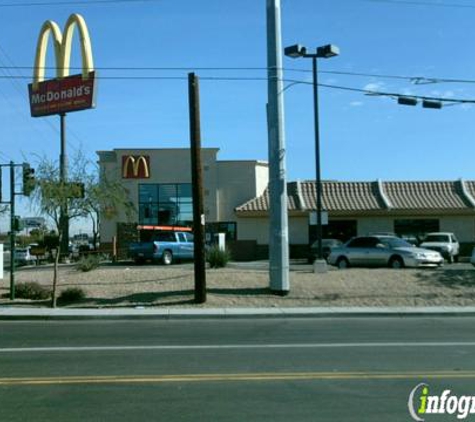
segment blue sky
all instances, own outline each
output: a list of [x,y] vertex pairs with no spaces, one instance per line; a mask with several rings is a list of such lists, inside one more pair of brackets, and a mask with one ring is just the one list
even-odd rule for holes
[[[101,77],[126,76],[127,80],[100,79],[96,110],[68,114],[68,146],[70,154],[79,147],[95,161],[95,150],[129,147],[189,147],[187,80],[137,80],[139,76],[186,76],[190,70],[202,68],[262,68],[266,66],[265,0],[166,0],[114,3],[3,7],[9,4],[56,3],[52,0],[0,0],[0,66],[32,67],[39,29],[45,20],[53,19],[62,27],[70,14],[76,11],[85,17],[91,34],[95,64]],[[319,62],[321,83],[362,89],[450,98],[475,99],[475,85],[471,83],[444,83],[415,85],[408,80],[323,73],[330,71],[475,80],[475,54],[471,48],[475,33],[475,3],[467,0],[422,1],[320,0],[282,0],[283,46],[299,43],[311,47],[332,43],[340,46],[341,56]],[[393,99],[322,87],[320,91],[320,118],[323,179],[347,180],[434,180],[475,179],[473,118],[475,106],[457,105],[437,110],[400,106]],[[268,159],[265,108],[268,87],[265,81],[231,81],[201,80],[202,137],[204,146],[220,148],[220,159]],[[35,154],[56,157],[59,153],[58,117],[33,119],[29,115],[26,79],[1,79],[4,74],[30,76],[32,69],[0,69],[0,161],[35,161]],[[285,90],[287,162],[289,180],[315,178],[312,87],[300,83]],[[284,58],[285,78],[310,81],[312,74],[289,69],[311,70],[310,60]],[[266,77],[265,70],[232,70],[202,69],[195,72],[202,77]],[[173,67],[190,69],[151,71],[109,70],[114,67]],[[77,48],[73,53],[72,66],[79,66],[80,56]],[[53,54],[48,55],[48,64],[53,64]]]

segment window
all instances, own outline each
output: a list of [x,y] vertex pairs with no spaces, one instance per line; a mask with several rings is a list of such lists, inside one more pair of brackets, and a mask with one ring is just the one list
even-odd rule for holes
[[193,218],[192,213],[192,201],[191,184],[139,184],[139,224],[158,225],[170,225],[191,226]]
[[[323,235],[323,239],[337,239],[345,242],[353,237],[357,236],[357,220],[330,220],[328,224],[322,227]],[[314,243],[317,239],[317,225],[309,225],[309,238],[310,244]]]
[[212,241],[215,234],[221,233],[225,233],[226,237],[226,241],[237,240],[237,226],[235,222],[217,222],[211,223],[206,224],[207,241]]
[[399,236],[407,240],[412,243],[416,244],[420,243],[427,233],[434,232],[439,232],[440,228],[439,219],[396,219],[394,222],[394,232]]
[[155,234],[155,239],[156,241],[169,242],[176,242],[175,232],[159,232]]

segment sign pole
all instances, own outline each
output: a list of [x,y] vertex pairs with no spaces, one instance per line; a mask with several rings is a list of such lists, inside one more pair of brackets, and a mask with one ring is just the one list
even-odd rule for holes
[[205,256],[205,216],[203,210],[203,190],[202,173],[201,150],[200,116],[199,93],[199,82],[197,76],[193,73],[188,73],[189,91],[190,122],[191,156],[192,187],[193,195],[193,216],[194,238],[194,262],[195,284],[195,303],[206,303],[206,272],[205,265],[206,261]]
[[[67,181],[67,163],[66,140],[66,113],[61,113],[60,117],[60,183],[64,186]],[[62,235],[60,248],[62,257],[68,255],[69,241],[69,228],[68,207],[67,200],[65,200],[60,209],[60,220],[59,224]]]
[[15,166],[13,162],[14,161],[10,161],[10,300],[15,300],[15,236],[15,196]]

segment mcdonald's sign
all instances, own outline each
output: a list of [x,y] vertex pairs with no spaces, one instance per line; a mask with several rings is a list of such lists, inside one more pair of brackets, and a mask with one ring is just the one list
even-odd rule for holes
[[141,155],[142,156],[122,156],[122,178],[129,179],[139,179],[150,178],[150,157]]
[[[77,14],[72,14],[67,21],[63,33],[55,22],[49,20],[44,23],[40,32],[37,45],[33,79],[33,83],[29,84],[30,109],[32,117],[37,117],[82,110],[95,107],[95,76],[89,32],[83,17]],[[82,59],[82,74],[76,75],[70,75],[70,63],[73,35],[75,27],[78,27]],[[52,35],[56,62],[56,78],[51,80],[45,80],[45,66],[48,43],[50,35]]]

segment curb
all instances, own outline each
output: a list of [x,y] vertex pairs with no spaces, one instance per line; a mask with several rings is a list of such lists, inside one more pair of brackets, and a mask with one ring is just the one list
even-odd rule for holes
[[0,309],[0,320],[84,320],[103,319],[107,320],[162,319],[172,320],[179,319],[223,319],[268,318],[360,318],[383,317],[403,318],[408,317],[475,317],[475,307],[434,307],[418,308],[410,307],[376,308],[372,307],[364,308],[237,308],[179,309],[175,308],[159,309],[134,308],[118,309],[20,309],[11,307]]

